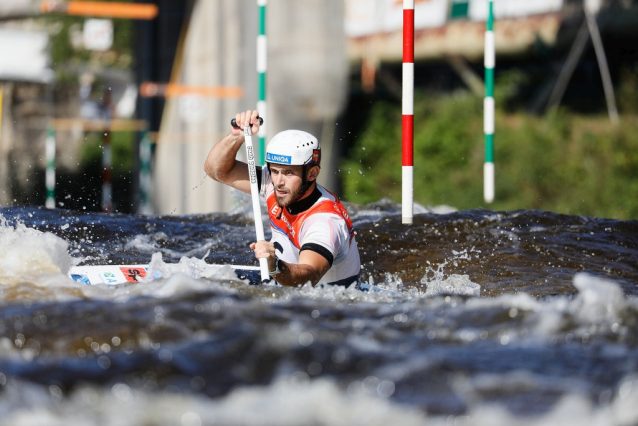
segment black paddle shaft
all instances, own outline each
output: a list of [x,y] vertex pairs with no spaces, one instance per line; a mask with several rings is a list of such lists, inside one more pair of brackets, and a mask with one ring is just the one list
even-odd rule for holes
[[[231,121],[231,126],[233,126],[235,128],[239,129],[241,128],[237,125],[236,120],[234,117]],[[257,117],[257,118],[259,121],[260,126],[263,125],[263,119],[261,117]]]

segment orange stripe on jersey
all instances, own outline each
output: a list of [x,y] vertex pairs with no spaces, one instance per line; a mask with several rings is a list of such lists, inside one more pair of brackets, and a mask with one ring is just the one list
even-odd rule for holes
[[331,213],[343,218],[347,225],[350,236],[350,244],[354,235],[353,225],[348,213],[344,206],[335,198],[336,201],[328,200],[321,201],[302,213],[295,215],[288,213],[286,209],[282,209],[277,203],[274,194],[271,194],[267,200],[269,218],[273,226],[285,232],[296,247],[300,250],[299,235],[302,226],[305,220],[309,215],[319,213]]

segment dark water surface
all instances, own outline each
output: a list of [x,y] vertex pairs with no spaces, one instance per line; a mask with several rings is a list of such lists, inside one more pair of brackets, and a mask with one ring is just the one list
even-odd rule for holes
[[364,424],[605,424],[638,425],[638,222],[563,215],[540,211],[499,212],[476,210],[444,214],[420,213],[412,226],[402,225],[399,207],[384,201],[370,206],[348,206],[354,221],[362,259],[364,281],[390,291],[363,292],[338,288],[285,288],[269,285],[249,285],[227,271],[214,278],[201,278],[187,270],[162,280],[114,287],[80,285],[69,280],[64,273],[71,264],[147,264],[157,252],[167,264],[186,257],[211,263],[256,264],[247,245],[255,239],[252,221],[247,213],[151,217],[26,208],[0,208],[0,424],[184,425],[233,424],[317,425]]

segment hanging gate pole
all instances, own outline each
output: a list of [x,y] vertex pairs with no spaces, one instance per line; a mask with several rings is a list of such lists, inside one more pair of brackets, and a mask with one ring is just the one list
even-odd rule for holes
[[49,123],[45,145],[46,163],[45,177],[46,195],[46,199],[45,206],[48,208],[55,208],[55,184],[56,180],[55,161],[56,146],[55,133],[53,126]]
[[102,163],[103,171],[102,192],[101,207],[103,212],[108,213],[112,211],[112,162],[111,139],[111,98],[110,87],[104,90],[103,101],[105,125],[103,136],[103,142]]
[[484,122],[485,144],[484,183],[484,198],[486,203],[490,203],[494,201],[495,193],[494,141],[495,115],[494,84],[495,52],[495,38],[493,28],[494,19],[493,8],[493,1],[489,0],[489,6],[487,24],[485,35],[485,56],[484,60],[485,68],[485,79],[486,95],[484,101]]
[[141,132],[141,138],[139,146],[139,177],[140,203],[138,213],[143,214],[152,214],[153,211],[151,202],[152,184],[151,168],[152,156],[152,150],[150,136],[148,129],[146,129]]
[[414,178],[413,169],[413,134],[414,122],[413,118],[414,112],[414,4],[414,0],[403,0],[403,58],[402,79],[403,83],[402,100],[402,224],[413,224],[413,199],[414,193],[413,182]]
[[[257,0],[257,4],[259,9],[259,31],[257,39],[257,62],[258,84],[258,94],[257,109],[261,117],[267,118],[266,87],[267,57],[266,15],[267,0]],[[265,124],[258,130],[258,164],[262,167],[265,163],[265,141],[267,133]]]
[[46,166],[45,173],[45,180],[46,194],[45,207],[50,208],[55,208],[55,193],[56,175],[55,164],[56,160],[55,156],[56,152],[56,131],[52,121],[53,115],[54,94],[53,83],[49,82],[46,86],[46,105],[48,124],[46,132],[45,147]]

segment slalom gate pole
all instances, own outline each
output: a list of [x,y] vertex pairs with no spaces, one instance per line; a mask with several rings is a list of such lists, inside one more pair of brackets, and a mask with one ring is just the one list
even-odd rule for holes
[[139,147],[139,160],[140,164],[139,169],[139,179],[140,197],[139,214],[151,214],[152,212],[151,202],[150,198],[152,189],[151,166],[152,154],[150,135],[148,129],[142,131]]
[[52,125],[50,124],[47,129],[47,135],[45,144],[46,166],[45,176],[46,198],[45,206],[48,208],[55,208],[55,185],[56,181],[55,162],[56,144],[55,135],[55,131]]
[[2,165],[1,167],[2,159],[2,150],[3,139],[2,130],[3,121],[4,115],[3,117],[4,90],[4,83],[0,83],[0,176],[2,176],[1,171]]
[[489,0],[489,5],[485,36],[485,56],[484,60],[485,68],[485,79],[486,95],[484,101],[484,122],[485,144],[484,183],[484,199],[486,203],[493,203],[495,195],[495,178],[494,155],[495,104],[494,95],[494,79],[495,57],[495,38],[493,28],[494,21],[493,4],[493,0]]
[[[261,213],[261,208],[259,198],[259,190],[257,180],[255,156],[253,147],[251,125],[244,127],[245,142],[248,164],[252,203],[256,234],[257,241],[265,240],[264,228]],[[259,262],[262,282],[270,280],[269,269],[266,258],[260,258]],[[238,128],[238,126],[234,117],[231,121],[231,126]],[[261,126],[263,123],[263,119],[259,118]]]
[[402,93],[402,224],[413,224],[413,198],[414,194],[413,181],[413,136],[414,120],[413,121],[414,110],[414,0],[403,0],[403,53],[402,84],[403,88]]
[[[259,12],[259,32],[257,38],[257,62],[258,84],[258,99],[256,107],[261,117],[267,117],[266,86],[267,60],[267,47],[266,24],[266,12],[267,0],[257,0]],[[262,167],[265,163],[265,141],[267,133],[265,125],[259,128],[258,137],[258,164]]]
[[102,163],[103,171],[102,194],[101,206],[103,212],[108,213],[112,211],[112,190],[111,175],[112,163],[111,140],[111,105],[110,90],[106,89],[104,92],[104,96],[103,100],[105,120],[105,125],[103,137],[103,148]]

